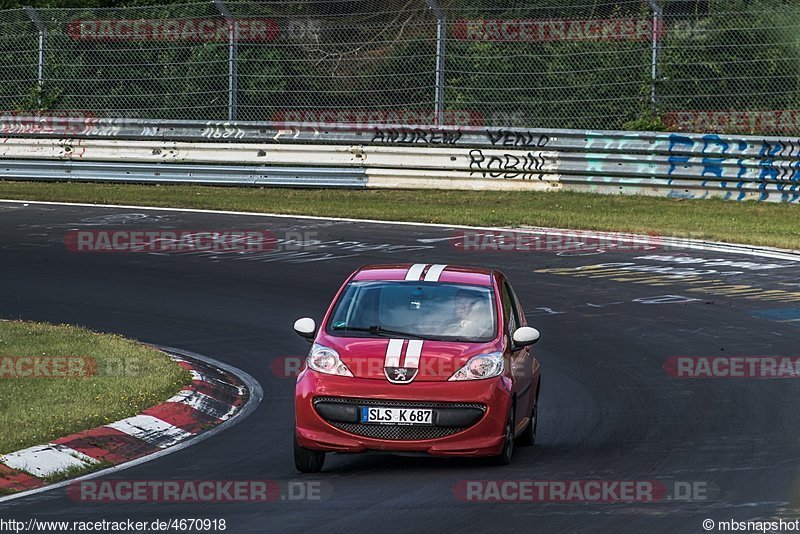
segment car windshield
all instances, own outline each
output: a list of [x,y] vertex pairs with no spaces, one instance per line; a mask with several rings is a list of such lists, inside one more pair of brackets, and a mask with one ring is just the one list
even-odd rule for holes
[[329,334],[348,337],[386,337],[487,342],[496,336],[496,318],[493,293],[490,287],[432,282],[380,281],[354,281],[348,285],[338,301],[327,327]]

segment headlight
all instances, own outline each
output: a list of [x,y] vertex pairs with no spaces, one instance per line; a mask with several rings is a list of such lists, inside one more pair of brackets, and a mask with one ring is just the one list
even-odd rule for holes
[[341,360],[339,354],[333,349],[315,343],[312,347],[307,359],[307,363],[308,367],[318,372],[342,376],[353,377],[353,375],[347,367]]
[[504,360],[502,352],[493,352],[495,353],[484,354],[473,357],[460,369],[449,378],[450,381],[477,380],[491,378],[502,374],[504,369]]

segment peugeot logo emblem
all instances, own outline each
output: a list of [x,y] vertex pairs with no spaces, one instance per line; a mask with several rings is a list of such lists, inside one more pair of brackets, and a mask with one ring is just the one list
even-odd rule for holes
[[409,383],[417,376],[418,369],[414,368],[400,367],[385,367],[384,370],[386,378],[393,383]]

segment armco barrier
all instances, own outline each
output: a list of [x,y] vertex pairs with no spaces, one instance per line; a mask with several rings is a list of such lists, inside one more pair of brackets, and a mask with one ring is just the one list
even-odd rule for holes
[[[392,125],[277,125],[273,123],[167,122],[86,118],[79,126],[71,123],[68,131],[42,127],[40,118],[37,130],[16,118],[14,124],[0,124],[1,175],[7,178],[35,179],[40,168],[45,179],[77,169],[70,179],[96,179],[100,173],[110,180],[255,184],[259,185],[549,190],[574,190],[621,194],[640,194],[686,198],[719,197],[728,199],[797,202],[800,197],[800,139],[672,133],[518,129]],[[109,162],[104,169],[79,167],[76,162]],[[228,169],[215,173],[214,167],[221,165]],[[261,180],[252,177],[267,175],[273,178]],[[165,175],[157,177],[162,164]]]
[[[367,187],[471,188],[478,189],[533,189],[542,190],[559,187],[558,177],[549,173],[555,169],[556,154],[537,151],[486,149],[465,150],[461,148],[400,147],[369,145],[326,145],[235,143],[205,143],[92,139],[57,140],[42,138],[6,138],[0,145],[0,158],[13,161],[26,160],[44,161],[77,162],[120,162],[139,164],[169,164],[174,173],[175,164],[251,165],[250,172],[256,172],[256,165],[269,165],[329,167],[339,173],[344,169],[359,170],[365,174]],[[517,159],[519,180],[498,180],[488,162],[510,158]],[[128,165],[120,165],[112,179],[132,181],[125,173]],[[476,163],[476,150],[482,154],[483,161]],[[304,185],[287,179],[284,185]]]
[[126,163],[122,166],[118,163],[59,159],[51,160],[2,159],[0,163],[0,179],[29,180],[76,181],[150,183],[189,183],[221,185],[285,186],[300,187],[340,187],[351,188],[366,187],[367,178],[363,169],[308,167],[294,167],[178,164]]

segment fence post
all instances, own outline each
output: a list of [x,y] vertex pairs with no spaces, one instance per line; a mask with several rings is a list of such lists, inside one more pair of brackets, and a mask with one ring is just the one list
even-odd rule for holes
[[445,15],[438,4],[436,0],[426,0],[427,5],[437,18],[437,37],[435,83],[435,125],[440,127],[443,123],[444,103],[445,61],[445,42],[446,34]]
[[229,72],[228,75],[228,120],[233,121],[237,120],[238,75],[237,68],[237,59],[238,49],[237,44],[238,26],[237,22],[228,9],[223,0],[213,0],[214,3],[221,15],[226,19],[228,26],[229,38],[228,61]]
[[42,93],[44,88],[45,72],[45,53],[47,41],[47,28],[36,9],[26,5],[23,9],[38,31],[39,41],[38,76],[38,83],[37,103],[40,110],[42,106]]
[[657,0],[649,0],[650,8],[653,13],[652,22],[651,62],[651,105],[655,114],[658,101],[657,84],[660,79],[660,75],[658,67],[660,52],[660,35],[663,30],[663,11]]

